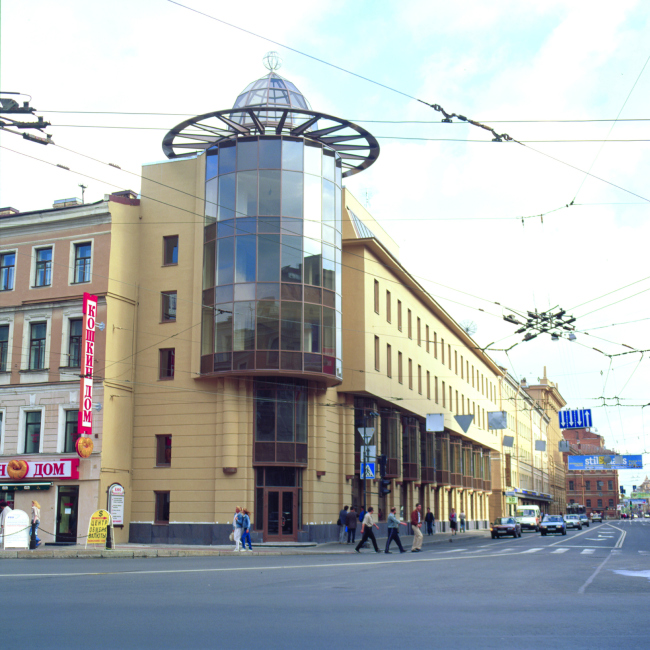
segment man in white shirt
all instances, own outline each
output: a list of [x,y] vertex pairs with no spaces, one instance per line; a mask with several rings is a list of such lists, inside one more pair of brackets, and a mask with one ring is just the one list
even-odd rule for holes
[[362,522],[362,537],[355,549],[356,553],[360,553],[360,549],[365,542],[369,539],[371,539],[376,553],[380,553],[372,528],[375,527],[379,530],[379,526],[375,525],[372,514],[374,510],[372,506],[370,506]]

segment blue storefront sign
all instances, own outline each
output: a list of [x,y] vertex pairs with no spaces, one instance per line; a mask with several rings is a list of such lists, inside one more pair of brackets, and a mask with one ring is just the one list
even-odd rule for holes
[[643,464],[642,455],[591,455],[587,456],[568,456],[568,470],[600,470],[609,469],[613,470],[626,469],[643,469]]

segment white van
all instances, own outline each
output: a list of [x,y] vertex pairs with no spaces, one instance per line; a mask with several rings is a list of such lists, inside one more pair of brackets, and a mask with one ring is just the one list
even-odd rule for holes
[[539,533],[539,525],[541,521],[541,512],[539,507],[534,505],[521,505],[516,508],[516,521],[521,524],[522,531],[527,530],[533,530]]

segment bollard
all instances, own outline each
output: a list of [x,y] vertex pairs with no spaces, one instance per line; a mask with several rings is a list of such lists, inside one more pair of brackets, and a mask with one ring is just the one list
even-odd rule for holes
[[31,526],[30,545],[29,547],[31,551],[32,550],[36,549],[36,539],[35,524],[31,522]]

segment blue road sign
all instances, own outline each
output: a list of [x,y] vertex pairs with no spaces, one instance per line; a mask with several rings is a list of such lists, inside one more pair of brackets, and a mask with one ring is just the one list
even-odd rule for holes
[[588,428],[593,426],[591,409],[576,409],[570,410],[559,411],[559,423],[561,429]]
[[366,478],[367,479],[375,479],[375,462],[371,463],[361,463],[360,470],[360,478],[362,479]]

